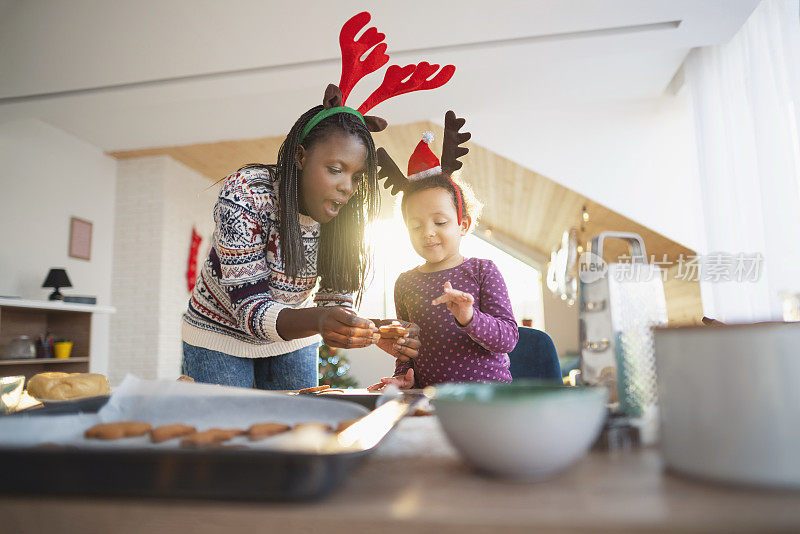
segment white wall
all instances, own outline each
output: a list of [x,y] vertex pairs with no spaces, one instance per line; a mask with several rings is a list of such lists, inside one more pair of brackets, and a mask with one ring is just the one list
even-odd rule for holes
[[679,95],[639,101],[603,102],[562,107],[518,109],[511,108],[505,113],[470,115],[468,125],[475,142],[546,176],[694,250],[702,250],[705,242],[691,109],[684,90]]
[[159,156],[119,161],[116,229],[114,249],[114,298],[118,311],[112,322],[112,359],[109,368],[109,380],[115,385],[129,372],[143,378],[176,378],[180,373],[181,348],[180,325],[181,315],[186,307],[189,295],[185,276],[193,224],[202,238],[198,259],[201,263],[208,248],[212,225],[212,209],[216,196],[216,188],[209,189],[209,180],[167,156]]
[[161,288],[161,234],[163,211],[162,178],[165,157],[125,160],[118,162],[115,233],[114,246],[113,297],[117,307],[117,312],[111,321],[112,346],[108,376],[113,386],[118,384],[128,372],[143,378],[155,378],[158,358],[158,305]]
[[[61,291],[66,295],[96,295],[98,304],[114,304],[111,297],[112,245],[113,233],[116,162],[96,147],[38,120],[28,119],[0,123],[0,295],[13,295],[36,300],[46,300],[52,290],[40,287],[51,267],[65,267],[73,287]],[[93,222],[90,261],[72,258],[68,254],[70,220],[73,216]],[[92,371],[104,372],[108,357],[108,315],[97,315],[92,321]]]
[[186,274],[191,234],[193,225],[202,238],[198,253],[198,273],[210,249],[210,240],[213,230],[213,206],[217,199],[218,187],[211,187],[213,182],[185,166],[167,157],[165,164],[163,231],[161,246],[161,287],[159,303],[159,322],[162,326],[158,336],[159,358],[157,376],[163,378],[174,377],[180,369],[182,350],[180,327],[183,314],[186,310],[189,297]]

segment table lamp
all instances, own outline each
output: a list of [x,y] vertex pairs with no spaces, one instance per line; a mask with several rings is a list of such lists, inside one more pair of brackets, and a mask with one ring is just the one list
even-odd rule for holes
[[49,300],[63,300],[63,295],[60,293],[59,288],[64,287],[72,287],[71,283],[64,268],[51,268],[46,279],[41,287],[50,287],[55,289],[49,296]]

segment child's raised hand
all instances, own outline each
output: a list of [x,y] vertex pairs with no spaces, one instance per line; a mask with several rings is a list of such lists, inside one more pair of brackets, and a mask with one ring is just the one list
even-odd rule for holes
[[360,317],[353,311],[340,307],[324,307],[319,309],[318,324],[318,331],[326,345],[337,348],[357,348],[369,346],[375,342],[375,334],[379,331],[374,323],[368,319]]
[[388,385],[392,384],[401,389],[411,389],[414,385],[414,371],[411,367],[404,376],[396,377],[389,377],[381,378],[381,382],[370,386],[366,389],[370,391],[379,391]]
[[454,289],[448,280],[444,285],[444,293],[432,301],[432,305],[436,305],[445,304],[448,310],[452,313],[459,325],[465,326],[473,319],[473,310],[474,298],[471,294]]

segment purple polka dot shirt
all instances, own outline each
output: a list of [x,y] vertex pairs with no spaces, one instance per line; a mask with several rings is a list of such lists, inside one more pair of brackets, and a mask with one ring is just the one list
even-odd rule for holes
[[[400,275],[395,285],[395,304],[398,318],[415,323],[420,327],[421,346],[418,357],[412,362],[396,361],[395,377],[404,375],[410,366],[414,368],[415,388],[446,382],[487,382],[492,381],[511,382],[508,354],[516,345],[519,335],[503,278],[492,260],[469,258],[457,267],[424,274],[415,268]],[[431,306],[431,301],[440,296],[447,281],[457,290],[470,293],[474,298],[474,317],[466,327],[460,327],[445,305]]]

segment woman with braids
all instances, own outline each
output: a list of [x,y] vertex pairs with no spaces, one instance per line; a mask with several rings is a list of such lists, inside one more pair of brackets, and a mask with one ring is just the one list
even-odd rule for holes
[[[352,309],[364,291],[369,259],[364,238],[365,226],[377,215],[379,204],[375,146],[371,134],[386,127],[384,119],[364,115],[374,105],[397,94],[441,86],[452,77],[453,66],[447,66],[432,79],[427,79],[440,68],[425,62],[401,68],[390,66],[380,87],[357,110],[344,105],[348,94],[358,80],[389,62],[383,36],[371,27],[356,41],[355,36],[371,19],[366,12],[352,17],[341,30],[342,76],[339,86],[329,84],[321,106],[313,107],[297,120],[280,148],[276,165],[251,164],[224,178],[214,212],[215,227],[210,253],[204,263],[183,318],[183,372],[200,382],[278,390],[299,389],[317,385],[318,333],[330,347],[357,348],[376,343],[391,355],[405,359],[416,357],[419,346],[417,327],[406,322],[409,336],[399,339],[381,339],[376,322],[358,316]],[[319,288],[312,300],[308,297],[319,281]]]

